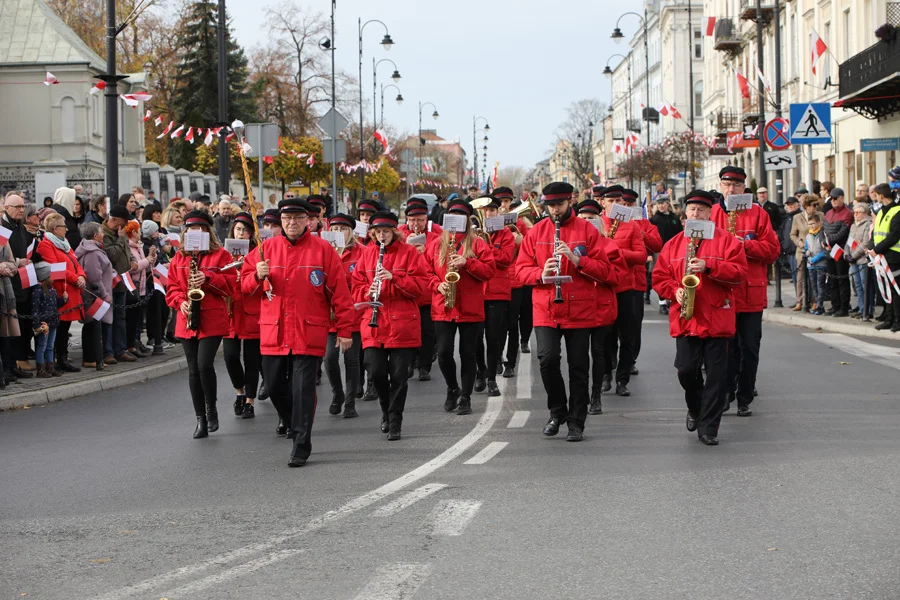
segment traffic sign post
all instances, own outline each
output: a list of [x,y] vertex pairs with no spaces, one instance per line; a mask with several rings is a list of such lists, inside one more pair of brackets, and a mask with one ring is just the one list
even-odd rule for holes
[[766,153],[765,158],[765,171],[776,171],[787,170],[796,168],[797,162],[796,151],[793,149],[788,149],[784,150],[773,150]]
[[773,150],[786,150],[791,144],[789,137],[789,124],[787,120],[781,117],[777,117],[769,121],[766,125],[763,133],[765,141]]
[[831,111],[830,103],[809,103],[805,104],[790,104],[790,120],[791,126],[790,143],[795,144],[831,144],[832,140]]

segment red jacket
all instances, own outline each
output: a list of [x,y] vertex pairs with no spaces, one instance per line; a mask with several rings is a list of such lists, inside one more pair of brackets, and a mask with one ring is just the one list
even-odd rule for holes
[[496,272],[493,276],[484,283],[484,301],[496,300],[505,301],[511,301],[511,285],[509,268],[514,263],[516,248],[515,240],[511,231],[505,227],[489,235],[490,236]]
[[59,317],[60,321],[72,322],[84,319],[84,310],[82,306],[82,295],[77,285],[77,280],[79,276],[87,278],[73,250],[66,253],[59,249],[48,239],[44,238],[37,245],[37,252],[46,263],[66,263],[65,280],[54,281],[53,285],[59,297],[62,298],[64,293],[68,293],[68,300],[59,310]]
[[[423,256],[426,263],[431,293],[431,314],[434,321],[467,323],[466,322],[484,322],[484,283],[496,274],[492,249],[483,239],[476,237],[473,244],[474,258],[468,258],[466,265],[459,270],[460,279],[457,285],[457,299],[454,309],[447,309],[444,305],[444,296],[436,289],[444,280],[446,273],[446,264],[439,259],[442,236],[429,243]],[[464,234],[449,234],[457,245],[463,239]]]
[[[440,227],[434,224],[433,231],[425,231],[426,238],[426,242],[422,252],[420,253],[420,257],[424,257],[424,251],[433,240],[440,238],[440,233],[434,230],[440,230]],[[431,294],[427,291],[419,297],[418,304],[421,307],[431,305]],[[401,234],[401,239],[407,240],[409,236],[408,230],[403,230],[404,225],[397,229]],[[432,221],[429,221],[429,225],[431,225]]]
[[[392,274],[392,279],[383,281],[378,301],[384,304],[378,311],[378,328],[371,328],[372,308],[367,308],[360,312],[361,333],[363,348],[417,348],[421,346],[421,334],[419,304],[420,296],[431,296],[424,261],[415,248],[398,239],[386,247],[382,265],[384,269]],[[371,301],[369,290],[374,279],[380,248],[378,244],[372,244],[363,251],[351,278],[354,302]]]
[[[628,268],[628,273],[620,278],[619,284],[616,288],[616,294],[635,289],[636,268],[643,268],[646,262],[647,251],[640,228],[636,221],[620,223],[617,228],[615,237],[611,239],[619,249]],[[612,220],[604,214],[602,218],[606,232],[610,232]]]
[[[355,297],[352,291],[352,277],[364,252],[367,248],[359,243],[355,243],[349,249],[345,248],[340,256],[343,266],[348,285],[351,286],[351,298]],[[355,333],[359,333],[362,318],[359,312],[355,311],[353,319],[352,330]],[[336,323],[336,319],[330,321],[329,333],[337,333]]]
[[746,278],[748,266],[741,244],[727,231],[716,227],[713,240],[702,240],[696,252],[696,257],[706,261],[707,271],[700,275],[700,283],[696,289],[693,319],[685,321],[680,316],[681,307],[675,301],[675,293],[682,285],[682,280],[685,274],[685,260],[687,249],[687,238],[679,234],[667,242],[658,256],[652,275],[653,288],[661,298],[671,301],[673,305],[669,311],[670,333],[672,337],[693,336],[703,338],[731,338],[735,333],[736,313],[733,294]]
[[[427,223],[425,234],[429,234],[429,242],[430,240],[430,234],[440,235],[443,231],[440,225],[429,220]],[[404,235],[400,236],[405,240],[410,233],[409,225],[405,223],[398,226],[398,231]]]
[[534,327],[550,327],[566,329],[591,328],[611,324],[615,321],[617,310],[615,291],[620,275],[610,259],[608,250],[616,247],[615,243],[602,237],[594,226],[571,212],[561,227],[560,236],[581,259],[577,268],[563,256],[561,275],[573,276],[572,283],[562,284],[564,303],[552,303],[555,296],[555,285],[541,283],[544,264],[553,254],[555,231],[554,221],[549,218],[543,219],[532,227],[521,245],[515,268],[515,275],[523,284],[535,286],[533,292]]
[[211,252],[201,253],[199,260],[199,269],[207,278],[201,289],[206,293],[201,302],[200,330],[196,331],[188,330],[185,317],[180,310],[181,303],[187,300],[188,278],[190,268],[191,256],[182,252],[176,252],[169,264],[166,303],[177,312],[175,337],[182,338],[202,338],[218,336],[225,337],[231,335],[231,329],[226,302],[226,298],[230,296],[235,288],[236,273],[232,270],[221,272],[221,268],[232,261],[232,256],[222,248]]
[[[289,355],[324,356],[330,322],[330,311],[334,309],[338,337],[351,338],[354,321],[357,317],[353,308],[347,280],[341,260],[330,244],[306,231],[293,243],[284,236],[273,237],[263,242],[262,249],[270,268],[269,278],[273,299],[262,298],[260,304],[260,339],[262,355]],[[244,294],[255,294],[263,284],[256,278],[256,265],[259,261],[259,248],[252,250],[245,260],[241,275],[241,286]]]
[[[641,235],[648,256],[653,255],[661,251],[663,244],[661,237],[657,228],[648,219],[637,219],[633,221]],[[633,266],[633,273],[634,283],[633,290],[643,292],[647,292],[647,265],[645,259],[644,264]]]
[[[768,280],[767,269],[769,265],[775,262],[780,252],[780,244],[771,224],[768,214],[758,205],[753,202],[752,206],[737,217],[735,233],[742,241],[748,264],[747,276],[735,292],[735,306],[738,313],[762,312],[767,306],[767,286]],[[721,201],[713,207],[711,218],[717,226],[728,231],[728,215]]]
[[236,275],[232,282],[233,286],[231,298],[231,326],[230,337],[236,337],[240,339],[260,339],[259,321],[262,292],[261,287],[256,293],[249,295],[242,293],[241,286],[241,272],[235,268]]

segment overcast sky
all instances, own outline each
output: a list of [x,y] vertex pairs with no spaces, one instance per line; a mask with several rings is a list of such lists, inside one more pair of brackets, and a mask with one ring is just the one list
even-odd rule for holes
[[[624,49],[609,39],[617,17],[623,12],[641,9],[638,0],[516,0],[458,0],[427,2],[423,0],[389,0],[382,2],[355,0],[337,0],[336,21],[337,68],[356,74],[358,70],[358,20],[380,19],[387,25],[395,44],[389,53],[379,45],[385,31],[376,22],[365,27],[363,57],[363,94],[371,97],[371,57],[393,59],[403,77],[398,84],[406,101],[397,107],[394,90],[385,93],[385,120],[399,130],[415,131],[418,126],[418,101],[435,103],[441,118],[434,122],[431,109],[424,110],[423,128],[436,128],[439,135],[447,139],[459,138],[471,161],[473,116],[485,116],[490,124],[488,151],[489,168],[496,159],[500,164],[530,167],[548,155],[569,102],[592,96],[609,103],[609,82],[601,74],[609,56]],[[227,5],[237,39],[248,50],[266,38],[264,7],[275,1],[229,0]],[[330,17],[330,0],[301,1]],[[640,22],[629,16],[620,25],[629,38]],[[378,69],[379,81],[389,82],[390,65],[384,62]],[[483,132],[478,135],[479,164],[481,160]]]

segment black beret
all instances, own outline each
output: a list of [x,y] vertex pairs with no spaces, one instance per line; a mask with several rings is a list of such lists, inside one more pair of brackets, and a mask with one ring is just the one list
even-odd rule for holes
[[720,180],[724,180],[744,182],[747,176],[745,170],[739,167],[729,165],[722,168],[719,173]]
[[684,204],[696,203],[711,207],[715,202],[714,195],[703,190],[693,190],[687,194],[684,200]]
[[372,217],[369,223],[370,228],[379,227],[391,227],[396,228],[399,222],[398,217],[389,211],[377,211]]
[[288,199],[282,199],[278,204],[278,208],[281,213],[308,213],[312,212],[316,215],[318,211],[316,210],[307,202],[298,198],[290,198]]
[[622,192],[622,197],[625,201],[630,202],[635,202],[639,195],[636,191],[631,189],[625,188]]
[[428,214],[427,204],[423,202],[408,202],[405,208],[405,213],[407,216],[426,215]]
[[596,201],[591,199],[587,199],[578,204],[576,211],[579,213],[585,212],[599,215],[602,211],[600,204]]
[[544,204],[554,204],[571,199],[574,189],[572,185],[564,182],[552,182],[542,189],[542,195]]
[[508,187],[503,186],[494,189],[492,195],[493,198],[498,199],[512,199],[515,195],[513,191]]
[[306,197],[306,202],[311,205],[315,205],[323,207],[327,207],[327,202],[323,196],[316,194],[312,194]]
[[123,219],[127,221],[131,218],[126,207],[119,205],[113,205],[109,212],[109,216],[115,218]]
[[615,185],[607,187],[603,193],[603,198],[617,198],[623,195],[624,187],[616,183]]
[[354,229],[356,225],[356,220],[352,217],[346,214],[342,213],[338,213],[331,218],[329,222],[329,226],[340,225],[349,227],[352,229]]
[[370,199],[368,199],[360,202],[358,206],[357,212],[370,212],[374,213],[379,211],[380,207],[378,203]]
[[234,218],[234,222],[239,222],[251,228],[253,227],[253,219],[251,214],[247,212],[239,212]]
[[204,211],[197,210],[193,210],[185,216],[184,222],[185,228],[194,225],[200,225],[208,227],[213,227],[213,222],[212,217]]
[[464,200],[457,199],[450,202],[447,209],[448,212],[462,212],[470,217],[474,214],[474,210],[470,204]]
[[271,209],[267,209],[264,214],[263,221],[266,223],[271,223],[280,224],[280,211],[276,207]]
[[596,185],[592,187],[592,196],[595,198],[602,197],[607,189],[605,186]]

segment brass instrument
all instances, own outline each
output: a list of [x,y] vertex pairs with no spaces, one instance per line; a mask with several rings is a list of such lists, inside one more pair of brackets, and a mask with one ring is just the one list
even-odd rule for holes
[[200,327],[201,302],[205,296],[205,292],[198,287],[192,287],[192,281],[199,272],[199,253],[193,251],[189,268],[187,297],[190,303],[187,316],[187,329],[194,331],[198,331]]
[[700,278],[696,275],[690,272],[690,262],[695,259],[697,246],[701,237],[699,236],[691,236],[688,240],[685,259],[685,273],[682,279],[682,286],[684,289],[684,295],[682,299],[680,315],[681,319],[688,320],[692,319],[694,311],[696,289],[700,282]]
[[[386,246],[385,242],[379,242],[380,249],[376,267],[375,270],[375,277],[377,277],[382,268]],[[372,312],[371,319],[369,323],[369,328],[378,328],[378,315],[379,313],[378,306],[372,306]],[[378,303],[383,283],[383,282],[380,278],[377,282],[376,289],[372,295],[372,301]]]
[[[559,217],[554,219],[555,230],[554,245],[554,252],[561,239],[561,222]],[[558,280],[555,285],[555,296],[552,302],[558,304],[564,302],[561,284]],[[562,255],[557,253],[557,277],[561,276],[562,266]]]
[[608,237],[611,239],[614,239],[619,226],[622,221],[617,219],[612,219],[608,233]]
[[481,197],[483,198],[474,199],[470,204],[475,209],[470,223],[477,235],[483,239],[486,243],[491,244],[490,234],[484,230],[484,221],[483,208],[492,202],[492,199],[488,197]]
[[542,210],[531,198],[522,201],[522,204],[511,211],[521,217],[526,218],[530,216],[533,220],[542,214]]
[[728,215],[728,230],[732,235],[736,235],[736,222],[738,217],[743,214],[744,210],[732,210]]
[[445,295],[444,302],[445,308],[452,309],[455,307],[457,298],[457,285],[460,279],[460,275],[455,268],[450,266],[450,262],[457,256],[456,247],[456,242],[453,235],[450,233],[450,245],[447,254],[448,265],[444,280],[448,285],[448,289]]

